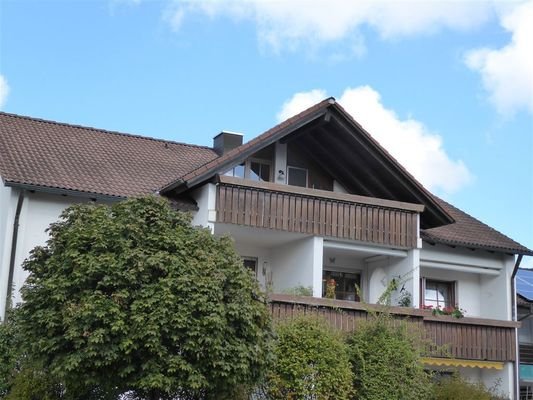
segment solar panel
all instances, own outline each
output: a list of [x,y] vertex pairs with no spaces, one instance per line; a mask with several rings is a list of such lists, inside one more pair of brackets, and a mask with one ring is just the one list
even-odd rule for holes
[[533,270],[519,269],[516,276],[516,287],[517,293],[529,301],[533,301]]

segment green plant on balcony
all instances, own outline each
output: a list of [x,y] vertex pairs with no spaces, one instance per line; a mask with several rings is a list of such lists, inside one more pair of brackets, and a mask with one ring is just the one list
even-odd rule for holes
[[463,318],[466,311],[458,306],[459,305],[451,306],[447,306],[442,308],[438,306],[434,309],[432,305],[423,305],[420,309],[431,311],[432,315],[436,316],[441,315],[447,315],[451,316],[455,318]]
[[296,296],[313,296],[313,291],[311,286],[309,286],[297,285],[297,286],[290,288],[284,290],[283,293],[286,294]]
[[335,280],[331,278],[332,279],[327,280],[326,285],[326,292],[325,297],[331,299],[335,299],[336,297],[336,282]]
[[398,306],[403,307],[411,307],[412,303],[412,296],[410,292],[406,290],[402,290],[400,295],[398,299]]

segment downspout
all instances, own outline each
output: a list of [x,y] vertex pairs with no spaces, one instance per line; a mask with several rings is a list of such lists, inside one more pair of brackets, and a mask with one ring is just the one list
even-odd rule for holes
[[[511,278],[512,307],[512,320],[517,322],[517,312],[516,293],[516,289],[515,278],[523,257],[522,253],[517,257]],[[514,375],[515,380],[514,391],[514,398],[519,400],[519,366],[520,362],[519,357],[519,349],[518,332],[518,328],[515,328],[515,352]]]
[[22,207],[24,201],[25,191],[21,190],[19,194],[13,225],[13,229],[11,247],[10,261],[9,265],[8,284],[7,288],[5,309],[4,316],[4,324],[7,320],[7,315],[8,311],[11,307],[13,284],[13,280],[15,265],[17,243],[18,239],[18,235],[20,215]]

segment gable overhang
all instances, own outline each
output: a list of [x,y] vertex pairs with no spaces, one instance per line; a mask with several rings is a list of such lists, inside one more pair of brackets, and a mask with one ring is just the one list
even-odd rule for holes
[[297,142],[299,150],[307,154],[337,181],[343,184],[349,193],[364,196],[424,205],[424,209],[420,219],[420,227],[424,229],[440,226],[454,222],[453,218],[441,208],[430,193],[411,175],[333,99],[328,99],[275,127],[256,138],[207,164],[180,180],[174,182],[162,189],[159,193],[171,196],[184,192],[208,181],[248,158],[258,151],[278,141],[284,143]]

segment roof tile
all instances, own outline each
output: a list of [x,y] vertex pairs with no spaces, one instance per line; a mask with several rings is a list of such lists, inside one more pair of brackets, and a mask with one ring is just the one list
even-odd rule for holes
[[179,177],[219,156],[211,148],[155,139],[37,119],[4,113],[0,113],[0,174],[4,181],[123,197],[153,193],[172,178]]
[[532,251],[480,221],[436,196],[433,196],[447,212],[451,215],[455,222],[444,226],[423,230],[420,235],[426,241],[473,248],[478,248],[516,254],[533,255]]

